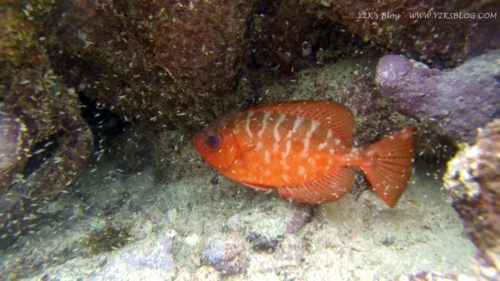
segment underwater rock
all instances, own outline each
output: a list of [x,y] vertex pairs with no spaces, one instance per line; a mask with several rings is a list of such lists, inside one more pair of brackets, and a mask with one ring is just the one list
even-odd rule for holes
[[498,280],[500,273],[498,266],[500,262],[500,172],[500,120],[497,119],[479,130],[477,141],[473,146],[462,149],[448,164],[448,168],[444,178],[445,188],[451,193],[452,205],[463,220],[467,234],[479,250],[477,274],[489,280]]
[[206,248],[203,253],[203,259],[210,265],[224,274],[230,275],[240,273],[244,271],[248,267],[249,261],[241,241],[239,242],[227,237],[212,237],[207,243]]
[[116,160],[118,169],[127,174],[131,174],[139,172],[143,170],[150,164],[153,147],[157,144],[154,137],[156,132],[146,125],[142,124],[132,124],[130,127],[126,128],[124,132],[116,137],[113,141],[113,143],[109,148],[111,154]]
[[308,66],[311,62],[320,63],[327,61],[335,60],[363,51],[366,45],[361,38],[347,31],[344,26],[323,16],[319,16],[321,9],[315,5],[299,0],[290,1],[257,1],[252,22],[252,27],[249,31],[248,41],[251,66],[265,72],[269,69],[274,76],[281,76],[290,74]]
[[230,232],[243,234],[245,238],[250,244],[253,249],[272,252],[285,237],[286,232],[293,233],[298,232],[310,219],[314,213],[314,207],[302,204],[281,200],[261,204],[257,207],[235,215],[229,218],[225,224],[225,228]]
[[23,155],[22,149],[27,138],[27,134],[23,133],[23,129],[25,126],[21,121],[12,114],[8,112],[0,111],[0,190],[0,194],[3,194],[8,188],[17,173],[21,172],[21,168],[23,167],[27,160]]
[[41,27],[47,35],[47,41],[56,70],[64,75],[67,81],[82,90],[85,94],[128,120],[139,120],[159,124],[167,123],[184,131],[213,116],[230,98],[239,76],[243,52],[243,40],[251,13],[253,0],[223,1],[193,1],[185,2],[171,1],[121,2],[111,1],[97,2],[76,0],[56,3],[53,9],[40,10],[34,19],[53,19]]
[[299,262],[304,259],[305,255],[305,246],[304,239],[292,235],[290,235],[285,238],[282,243],[280,243],[276,250],[273,257],[277,260],[282,261],[295,262]]
[[121,251],[116,258],[118,262],[125,262],[130,270],[135,270],[146,267],[155,270],[172,270],[175,266],[172,254],[173,251],[172,246],[172,242],[168,237],[151,245],[136,245],[133,249]]
[[472,55],[478,55],[489,49],[500,48],[500,41],[497,35],[498,21],[494,15],[500,9],[497,1],[478,2],[473,0],[448,2],[439,0],[427,1],[366,1],[330,0],[326,1],[308,0],[323,8],[320,15],[325,16],[346,26],[348,30],[360,36],[366,41],[371,41],[385,47],[394,52],[403,54],[434,65],[449,66],[457,63]]
[[297,233],[306,223],[310,222],[310,221],[315,213],[316,209],[316,206],[314,205],[303,204],[295,203],[295,211],[291,219],[287,222],[286,227],[286,231],[289,233]]
[[3,156],[1,162],[5,162],[9,168],[0,172],[2,180],[1,188],[4,193],[2,201],[11,203],[2,206],[2,214],[0,221],[3,225],[7,225],[6,220],[18,223],[14,224],[9,223],[9,229],[1,229],[7,233],[13,234],[24,232],[25,224],[36,225],[32,220],[19,220],[23,217],[32,214],[33,209],[39,209],[42,202],[46,202],[55,198],[76,179],[80,171],[85,165],[93,150],[93,137],[89,128],[80,115],[80,110],[76,95],[71,89],[65,89],[49,69],[26,69],[14,74],[11,78],[14,82],[9,85],[3,99],[0,103],[0,112],[14,112],[15,119],[18,123],[18,139],[5,148],[16,145],[15,158],[7,155]]
[[468,276],[463,275],[459,275],[447,274],[447,275],[425,272],[420,272],[420,273],[409,275],[405,275],[401,276],[396,280],[399,281],[457,281],[461,280],[465,281],[470,280],[470,281],[474,280],[473,278]]
[[500,116],[498,108],[500,101],[498,76],[500,72],[500,67],[497,62],[500,58],[500,50],[494,50],[482,55],[471,59],[454,69],[447,71],[429,68],[422,64],[409,60],[402,56],[394,55],[388,55],[381,58],[377,67],[376,82],[385,93],[391,96],[397,108],[404,113],[420,119],[436,128],[436,131],[449,137],[455,141],[466,141],[470,143],[474,140],[476,128],[483,126],[492,119]]
[[[33,24],[25,17],[28,12],[23,10],[21,6],[8,1],[0,3],[0,12],[6,17],[1,17],[0,22],[2,36],[0,47],[6,53],[0,52],[0,106],[2,131],[1,142],[6,142],[1,155],[0,186],[0,229],[3,234],[0,240],[0,247],[4,247],[11,241],[29,229],[35,228],[41,223],[37,217],[42,215],[43,203],[54,199],[74,181],[90,156],[93,148],[93,136],[88,126],[81,116],[79,100],[74,90],[63,85],[62,81],[51,68],[48,56],[40,44],[40,39]],[[14,25],[16,28],[6,28]],[[22,28],[18,33],[17,28]]]
[[187,175],[188,175],[194,172],[190,169],[186,167],[185,163],[191,162],[196,156],[196,152],[192,148],[191,139],[181,132],[174,130],[163,130],[154,137],[155,141],[152,151],[152,158],[151,160],[153,168],[153,172],[156,180],[162,181],[169,180],[167,181],[178,180]]
[[[179,271],[179,267],[174,263],[172,255],[172,241],[168,238],[151,241],[141,241],[129,247],[118,249],[106,255],[94,256],[88,260],[82,259],[74,259],[69,261],[62,266],[57,266],[47,269],[41,280],[91,280],[95,281],[124,280],[172,280],[174,275]],[[81,267],[85,264],[92,264],[92,271]]]

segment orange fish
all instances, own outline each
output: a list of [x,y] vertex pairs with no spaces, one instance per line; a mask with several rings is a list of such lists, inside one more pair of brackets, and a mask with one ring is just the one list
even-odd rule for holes
[[390,207],[395,206],[405,187],[412,173],[413,153],[415,140],[413,128],[404,129],[364,149],[352,148],[352,136],[354,124],[353,115],[349,109],[338,103],[326,101],[294,101],[262,106],[225,117],[221,121],[206,128],[194,138],[194,146],[206,162],[226,176],[249,187],[266,190],[276,189],[281,197],[307,203],[320,203],[334,201],[345,195],[353,184],[355,173],[353,168],[359,168],[367,177],[378,196]]

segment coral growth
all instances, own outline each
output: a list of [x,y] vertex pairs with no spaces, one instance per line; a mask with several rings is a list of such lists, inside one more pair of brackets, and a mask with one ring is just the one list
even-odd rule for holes
[[500,119],[487,124],[479,133],[476,142],[473,147],[467,147],[460,151],[448,164],[448,169],[444,178],[445,186],[450,192],[452,199],[452,205],[462,218],[468,235],[479,250],[478,263],[478,274],[490,280],[497,280],[500,275],[498,265],[500,261],[500,175],[499,169],[500,165]]

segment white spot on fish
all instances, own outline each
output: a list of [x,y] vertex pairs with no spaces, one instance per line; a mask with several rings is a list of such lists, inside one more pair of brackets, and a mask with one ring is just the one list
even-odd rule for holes
[[265,112],[263,117],[262,126],[260,130],[257,135],[260,139],[262,137],[265,130],[267,126],[268,121],[271,114],[271,112]]
[[302,151],[300,155],[304,158],[307,157],[310,141],[311,137],[313,133],[317,128],[318,127],[318,123],[314,121],[311,121],[311,126],[307,133],[306,134],[304,142],[304,146]]
[[274,127],[273,134],[275,142],[279,142],[281,138],[280,134],[279,133],[279,127],[284,120],[285,120],[285,116],[284,114],[280,114],[276,123]]
[[288,156],[291,150],[291,141],[292,140],[288,139],[285,146],[285,151],[282,155],[282,159],[283,158],[289,157]]
[[271,163],[270,154],[269,150],[265,150],[264,153],[264,161],[266,164],[270,164]]
[[260,140],[259,143],[258,141],[255,150],[256,148],[256,152],[257,151],[261,150],[263,148],[263,144]]
[[304,167],[300,166],[299,168],[298,166],[298,170],[297,173],[302,176],[304,176],[306,173]]
[[283,180],[287,183],[291,180],[290,179],[288,175],[286,174],[282,174],[281,176]]
[[331,129],[328,129],[326,137],[327,140],[332,137],[333,137],[333,133]]
[[280,159],[280,164],[283,169],[286,170],[290,170],[290,166],[288,165],[287,160],[286,162],[283,158],[281,161]]
[[299,127],[302,123],[304,119],[300,117],[296,117],[295,121],[294,122],[292,130],[291,130],[287,136],[288,137],[290,138],[292,135],[292,134],[296,133]]
[[274,144],[273,142],[273,146],[272,151],[273,153],[278,151],[279,147],[279,143],[275,142]]
[[312,157],[311,157],[309,158],[308,158],[307,162],[314,168],[316,168],[316,159]]
[[253,138],[253,134],[250,129],[250,123],[252,119],[252,117],[255,113],[251,111],[252,112],[249,112],[246,118],[245,129],[246,132],[250,138]]

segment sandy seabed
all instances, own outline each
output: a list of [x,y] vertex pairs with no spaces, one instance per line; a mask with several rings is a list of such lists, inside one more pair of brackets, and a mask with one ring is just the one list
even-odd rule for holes
[[[285,218],[292,211],[292,203],[278,198],[275,194],[251,190],[225,178],[196,161],[192,161],[190,172],[179,180],[166,182],[155,181],[150,170],[131,175],[124,175],[110,159],[99,162],[95,168],[85,172],[75,187],[75,192],[62,198],[52,206],[58,216],[40,230],[22,238],[8,251],[4,253],[2,268],[7,279],[11,276],[24,277],[28,280],[108,280],[374,280],[393,280],[402,274],[416,273],[424,271],[442,273],[469,273],[469,265],[476,249],[465,236],[461,222],[449,204],[446,192],[442,189],[440,177],[434,166],[419,165],[398,205],[392,209],[387,208],[371,191],[365,191],[358,197],[349,194],[337,202],[319,205],[311,220],[296,233],[288,233],[284,230]],[[220,235],[241,241],[246,263],[239,274],[224,275],[209,265],[203,257],[209,238]],[[265,233],[278,233],[279,242],[277,247],[263,251],[252,248],[245,237],[245,231],[228,232],[228,223],[238,219],[243,212],[251,225],[253,213],[258,217],[257,233],[261,227]],[[275,210],[263,215],[256,212],[263,204]]]

